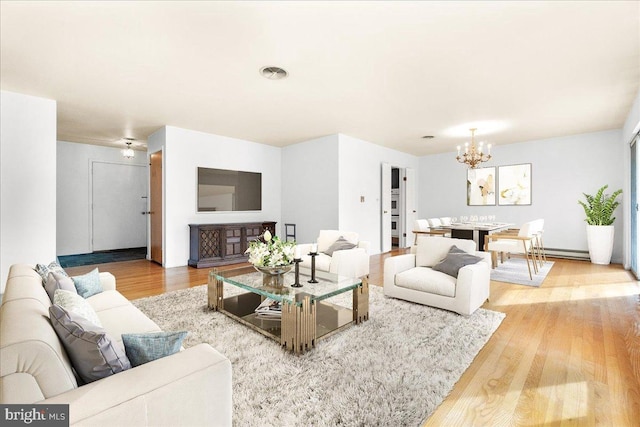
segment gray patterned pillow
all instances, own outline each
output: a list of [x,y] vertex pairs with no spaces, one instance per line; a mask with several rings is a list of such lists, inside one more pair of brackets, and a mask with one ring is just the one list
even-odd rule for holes
[[53,302],[55,292],[57,289],[61,289],[72,292],[77,294],[77,292],[73,280],[69,277],[58,272],[52,271],[48,274],[45,285],[45,289],[51,301]]
[[178,332],[160,332],[133,334],[122,334],[122,339],[126,353],[133,367],[176,353],[181,349],[182,342],[189,332],[183,331]]
[[42,277],[43,285],[46,283],[48,276],[49,272],[56,272],[62,275],[69,277],[67,273],[64,270],[57,262],[53,261],[47,265],[41,264],[36,264],[35,271]]
[[75,287],[79,295],[83,297],[83,298],[87,298],[93,295],[103,292],[103,289],[100,281],[100,277],[99,273],[98,268],[96,268],[85,275],[77,276],[72,277]]
[[482,258],[476,256],[468,253],[458,248],[457,246],[453,245],[444,259],[432,267],[433,270],[442,272],[453,277],[457,278],[458,276],[459,269],[467,265],[474,264],[482,260]]
[[67,310],[83,317],[93,324],[102,327],[101,321],[93,308],[86,300],[76,293],[74,288],[73,292],[61,289],[57,289],[54,294],[53,304],[59,305]]
[[346,250],[351,249],[357,246],[357,245],[350,242],[343,237],[345,236],[340,236],[328,249],[323,252],[328,256],[332,256],[335,251]]
[[92,324],[83,317],[54,304],[49,309],[51,323],[69,356],[73,366],[81,380],[87,383],[110,376],[114,374],[131,368],[131,364],[122,348],[110,336],[104,329]]

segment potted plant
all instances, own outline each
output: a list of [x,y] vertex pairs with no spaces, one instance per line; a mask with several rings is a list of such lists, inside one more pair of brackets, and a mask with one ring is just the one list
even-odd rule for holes
[[583,193],[586,199],[586,203],[582,201],[577,201],[584,209],[586,215],[587,229],[587,240],[591,262],[595,264],[609,264],[611,259],[614,240],[614,225],[615,217],[612,216],[619,203],[616,199],[622,192],[622,188],[609,195],[604,193],[609,185],[603,185],[594,196]]

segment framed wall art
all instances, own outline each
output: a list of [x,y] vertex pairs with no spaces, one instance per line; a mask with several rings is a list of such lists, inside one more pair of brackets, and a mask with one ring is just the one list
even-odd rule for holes
[[532,168],[530,163],[522,164],[506,166],[500,166],[498,169],[498,195],[499,205],[503,206],[512,205],[531,205],[531,172]]
[[467,206],[476,206],[495,205],[496,203],[495,183],[496,169],[495,167],[486,167],[488,168],[467,169]]

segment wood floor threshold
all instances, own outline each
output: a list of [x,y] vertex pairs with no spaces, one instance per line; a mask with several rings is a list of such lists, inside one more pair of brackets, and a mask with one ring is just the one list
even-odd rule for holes
[[[482,307],[505,313],[506,318],[457,383],[452,391],[423,426],[640,426],[640,287],[634,276],[619,265],[601,266],[578,260],[554,259],[554,265],[540,288],[491,281],[491,299]],[[165,269],[150,261],[140,260],[69,268],[68,272],[73,275],[82,274],[96,267],[101,271],[111,271],[116,277],[118,290],[130,300],[200,285],[207,282],[208,270],[183,267]],[[407,252],[401,249],[371,257],[369,283],[381,285],[385,258]]]

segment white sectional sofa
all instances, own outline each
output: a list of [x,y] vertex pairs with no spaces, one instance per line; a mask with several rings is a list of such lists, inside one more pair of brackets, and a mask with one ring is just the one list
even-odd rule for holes
[[[470,315],[489,298],[490,284],[490,257],[488,253],[475,251],[475,244],[473,240],[420,236],[417,240],[417,246],[411,249],[413,253],[386,258],[384,266],[384,294],[390,297],[402,299],[451,311],[465,315]],[[466,253],[474,255],[482,259],[472,264],[464,266],[457,271],[457,278],[432,268],[448,255],[450,248],[454,245]]]
[[[70,360],[49,319],[49,308],[52,304],[43,286],[41,278],[30,265],[13,265],[10,270],[0,311],[0,404],[69,404],[70,425],[113,426],[196,426],[203,425],[230,426],[232,418],[232,368],[229,360],[207,344],[200,344],[172,355],[143,364],[81,386],[75,374]],[[97,314],[104,329],[122,346],[121,333],[157,332],[161,329],[118,292],[114,276],[109,273],[99,273],[103,291],[86,299]]]

